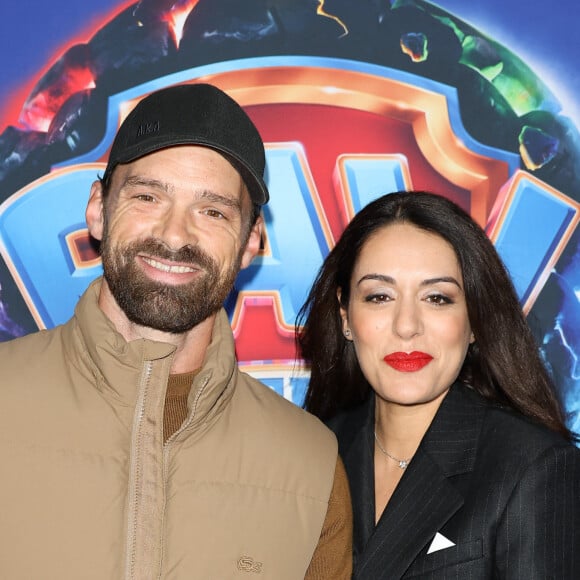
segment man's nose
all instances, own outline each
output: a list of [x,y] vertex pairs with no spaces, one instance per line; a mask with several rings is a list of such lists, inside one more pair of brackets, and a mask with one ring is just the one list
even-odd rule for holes
[[192,216],[185,210],[178,207],[171,206],[164,214],[154,229],[154,236],[164,242],[167,247],[173,250],[177,250],[188,245],[194,245],[198,242]]

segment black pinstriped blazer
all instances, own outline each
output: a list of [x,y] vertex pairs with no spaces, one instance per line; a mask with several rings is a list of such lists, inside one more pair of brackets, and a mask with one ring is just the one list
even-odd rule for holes
[[[354,515],[354,577],[358,580],[394,580],[402,578],[471,580],[490,579],[531,580],[580,580],[580,451],[555,434],[519,416],[491,405],[465,386],[455,384],[446,397],[375,528],[373,457],[374,396],[364,405],[335,417],[328,424],[336,432],[350,483]],[[437,532],[454,545],[428,554],[429,548]]]

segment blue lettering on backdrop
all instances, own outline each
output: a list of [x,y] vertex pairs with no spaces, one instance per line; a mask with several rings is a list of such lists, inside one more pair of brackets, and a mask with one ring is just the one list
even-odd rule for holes
[[303,149],[301,144],[289,142],[282,145],[267,145],[267,176],[268,186],[272,194],[270,202],[264,209],[267,242],[265,255],[258,257],[250,267],[240,272],[236,285],[246,293],[259,292],[275,293],[279,296],[284,324],[290,327],[294,325],[298,310],[302,304],[320,266],[330,249],[329,228],[324,224],[325,217],[316,201],[318,197]]
[[59,170],[32,184],[18,194],[8,199],[0,208],[0,249],[17,282],[31,312],[40,328],[50,328],[69,319],[80,296],[89,284],[101,271],[100,264],[91,263],[85,268],[72,256],[66,238],[76,231],[86,230],[85,210],[91,185],[101,164],[77,166],[73,169]]
[[523,176],[516,184],[511,195],[511,201],[507,206],[503,222],[497,234],[492,238],[509,272],[521,302],[525,304],[536,289],[538,285],[543,283],[548,274],[547,270],[553,265],[553,257],[558,246],[577,218],[579,211],[578,203],[560,194],[553,192],[544,184]]
[[402,155],[353,156],[345,155],[341,161],[344,168],[347,184],[342,184],[351,202],[354,213],[358,213],[362,208],[375,199],[386,192],[408,190],[412,188],[409,177],[408,163],[406,157]]

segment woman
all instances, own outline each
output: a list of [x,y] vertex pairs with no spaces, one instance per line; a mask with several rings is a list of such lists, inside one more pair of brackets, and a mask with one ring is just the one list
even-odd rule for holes
[[311,379],[304,406],[334,429],[349,478],[354,509],[354,577],[360,579],[443,578],[580,579],[580,453],[563,422],[562,414],[507,272],[486,234],[464,211],[443,197],[423,192],[392,193],[373,202],[356,215],[324,263],[298,319],[302,357],[311,364]]

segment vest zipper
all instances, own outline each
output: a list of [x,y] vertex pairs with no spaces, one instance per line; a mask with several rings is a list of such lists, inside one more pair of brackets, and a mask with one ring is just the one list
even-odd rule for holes
[[[207,376],[197,391],[192,406],[192,410],[187,419],[182,425],[165,443],[163,451],[163,478],[164,486],[167,486],[168,461],[169,449],[174,439],[191,424],[196,414],[198,402],[209,382],[209,378]],[[161,546],[161,560],[160,573],[158,577],[160,579],[162,574],[163,566],[163,557],[164,555],[163,550],[164,546]]]
[[152,373],[153,365],[152,361],[146,361],[139,385],[138,399],[134,416],[131,445],[131,453],[129,477],[127,534],[127,555],[125,576],[126,580],[134,580],[135,566],[138,516],[140,499],[141,477],[142,431],[141,427],[145,411],[146,401]]

